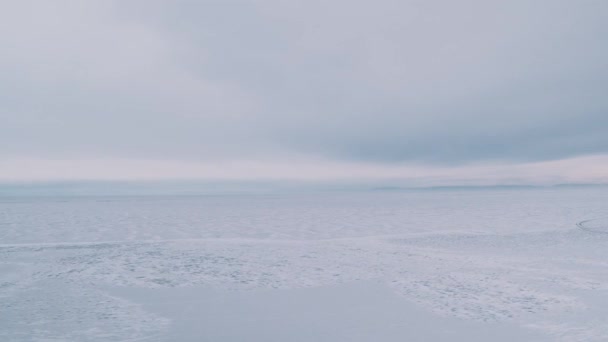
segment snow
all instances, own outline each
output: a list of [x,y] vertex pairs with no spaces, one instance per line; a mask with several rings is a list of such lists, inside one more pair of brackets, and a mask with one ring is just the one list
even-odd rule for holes
[[549,189],[368,192],[206,196],[81,197],[0,197],[0,341],[240,341],[339,341],[445,341],[449,335],[455,340],[480,341],[608,341],[608,245],[607,190],[602,188],[555,188]]

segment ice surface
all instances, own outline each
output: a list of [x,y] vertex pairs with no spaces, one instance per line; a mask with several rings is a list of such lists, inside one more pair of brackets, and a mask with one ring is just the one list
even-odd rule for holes
[[[483,332],[521,341],[608,341],[608,235],[597,231],[608,214],[608,192],[603,188],[563,189],[329,193],[307,194],[154,197],[80,197],[0,198],[0,341],[175,341],[177,332],[184,331],[183,340],[221,341],[221,329],[199,329],[212,317],[213,327],[226,326],[225,340],[238,340],[239,333],[250,332],[250,341],[278,340],[292,333],[294,341],[348,340],[371,341],[408,337],[412,341],[443,341],[445,337],[435,330],[422,328],[423,321],[445,328],[469,341],[488,341]],[[197,308],[186,318],[178,312],[191,298],[195,302],[211,301],[208,308]],[[292,302],[275,307],[280,317],[262,313],[261,303],[277,303]],[[261,333],[275,320],[281,326],[274,335]],[[350,313],[345,309],[350,302],[358,311]],[[393,313],[384,320],[377,319],[382,312]],[[225,298],[224,308],[213,296]],[[294,321],[285,317],[292,307]],[[305,303],[318,303],[313,311]]]
[[578,223],[577,226],[582,229],[589,232],[598,233],[603,233],[608,234],[608,218],[594,218],[596,219],[585,220]]
[[257,290],[246,292],[238,292],[197,287],[148,289],[122,288],[111,291],[140,303],[150,310],[169,317],[174,317],[174,321],[165,334],[168,340],[189,342],[201,341],[201,336],[210,341],[255,341],[276,342],[291,341],[295,342],[374,341],[396,342],[409,341],[476,341],[508,342],[529,340],[547,341],[540,333],[519,327],[509,322],[480,323],[437,315],[419,308],[398,296],[388,288],[375,282],[358,282],[339,286],[284,290]]

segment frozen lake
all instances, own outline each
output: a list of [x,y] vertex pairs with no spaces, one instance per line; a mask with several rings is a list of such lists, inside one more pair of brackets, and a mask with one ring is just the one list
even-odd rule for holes
[[444,341],[608,341],[608,188],[557,188],[537,189],[334,192],[254,195],[162,196],[110,196],[0,197],[0,341]]

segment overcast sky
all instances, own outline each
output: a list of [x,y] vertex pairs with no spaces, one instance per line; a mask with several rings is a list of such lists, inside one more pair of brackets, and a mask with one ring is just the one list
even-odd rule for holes
[[0,3],[0,181],[57,179],[276,178],[298,179],[389,178],[440,182],[608,182],[608,1],[521,0],[319,1],[239,1],[19,0]]

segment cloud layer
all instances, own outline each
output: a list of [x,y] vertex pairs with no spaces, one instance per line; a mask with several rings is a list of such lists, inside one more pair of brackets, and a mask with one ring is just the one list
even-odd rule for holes
[[452,168],[466,165],[532,163],[608,153],[608,98],[604,93],[608,86],[608,4],[604,1],[446,1],[274,1],[25,1],[3,4],[0,13],[0,74],[0,157],[6,161],[30,159],[43,160],[150,160],[187,164],[192,163],[267,162],[277,165],[293,159],[394,168],[405,164]]

